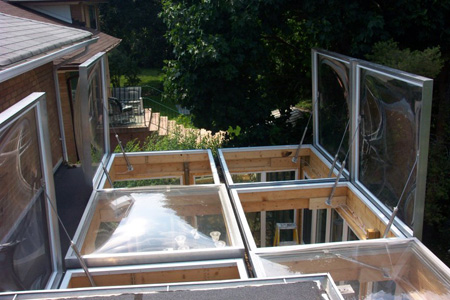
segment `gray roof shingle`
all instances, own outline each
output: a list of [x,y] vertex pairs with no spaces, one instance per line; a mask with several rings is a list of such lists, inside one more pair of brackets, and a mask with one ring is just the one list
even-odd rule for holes
[[44,54],[49,51],[56,50],[94,36],[91,32],[73,28],[27,19],[0,13],[0,67],[4,67],[38,55]]

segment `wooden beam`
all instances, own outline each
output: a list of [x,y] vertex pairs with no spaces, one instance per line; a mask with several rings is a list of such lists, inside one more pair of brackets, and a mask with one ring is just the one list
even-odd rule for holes
[[[255,202],[268,201],[273,201],[295,199],[305,199],[313,198],[328,197],[331,191],[332,187],[328,187],[324,188],[310,188],[304,189],[284,190],[274,191],[252,192],[249,193],[245,192],[241,192],[238,194],[241,201],[241,203],[255,201]],[[347,187],[337,187],[335,193],[335,197],[346,196],[347,192]]]
[[[288,157],[292,158],[294,156],[297,149],[295,148],[290,149],[268,150],[242,151],[240,152],[238,151],[228,152],[226,151],[222,153],[228,165],[228,160],[242,160],[262,158],[275,158]],[[302,148],[299,153],[300,156],[307,156],[311,155],[311,150],[308,148]]]
[[308,208],[309,199],[295,199],[293,200],[289,200],[267,201],[253,202],[249,202],[241,203],[245,213],[246,212],[274,211],[284,210],[301,209]]
[[[94,275],[94,280],[97,286],[113,286],[126,285],[149,284],[167,283],[176,282],[204,281],[211,280],[241,279],[240,278],[239,272],[236,266],[228,266],[226,267],[216,267],[188,269],[160,270],[153,270],[145,271],[114,274],[100,275]],[[92,287],[84,274],[79,276],[73,276],[70,280],[68,288]]]
[[[310,198],[309,207],[309,209],[326,209],[331,207],[329,206],[325,203],[328,198],[329,197],[320,197],[318,198]],[[336,197],[334,196],[331,201],[333,207],[335,206],[344,205],[346,204],[347,198],[346,196],[340,196]]]
[[[167,163],[177,163],[203,161],[209,161],[209,157],[207,153],[198,153],[194,154],[180,153],[178,154],[173,154],[151,155],[145,155],[139,156],[129,155],[128,158],[131,164],[145,164],[158,163],[162,164]],[[119,155],[120,156],[116,156],[113,162],[114,165],[126,165],[126,161],[123,157]]]

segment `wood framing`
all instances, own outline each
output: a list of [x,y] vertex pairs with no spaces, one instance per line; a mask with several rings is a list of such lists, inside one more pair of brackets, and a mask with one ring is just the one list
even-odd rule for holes
[[[311,210],[332,208],[336,210],[339,214],[347,223],[360,240],[379,238],[381,232],[384,232],[386,226],[374,212],[346,186],[337,187],[331,202],[331,207],[325,203],[331,192],[332,186],[319,188],[315,187],[301,189],[266,191],[257,191],[247,192],[241,189],[238,194],[244,212],[276,211],[280,210],[307,209]],[[395,237],[394,233],[390,232],[387,237]]]
[[[195,183],[195,177],[204,176],[213,176],[213,171],[211,168],[211,162],[207,152],[202,153],[186,153],[168,154],[132,156],[129,154],[128,159],[133,167],[133,171],[129,171],[125,158],[120,155],[115,156],[111,167],[109,170],[109,176],[113,182],[120,181],[127,181],[162,178],[170,178],[175,177],[182,178],[181,184],[186,185],[191,185]],[[104,188],[110,188],[109,183],[105,183]]]
[[[93,278],[97,286],[116,286],[127,285],[150,284],[184,282],[186,282],[220,280],[235,279],[240,279],[240,275],[237,266],[226,266],[218,267],[202,267],[186,269],[137,271],[112,274],[98,275],[94,274]],[[71,280],[69,281],[68,288],[92,287],[84,273],[77,276],[72,276]]]

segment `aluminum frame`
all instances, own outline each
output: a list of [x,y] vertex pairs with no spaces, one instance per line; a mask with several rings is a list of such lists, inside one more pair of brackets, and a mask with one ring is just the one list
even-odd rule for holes
[[294,255],[301,257],[304,253],[316,251],[324,251],[326,254],[329,248],[346,250],[345,249],[361,247],[364,249],[369,249],[377,247],[387,247],[387,245],[394,246],[405,244],[412,245],[412,252],[434,271],[441,281],[445,282],[449,287],[450,283],[450,269],[437,257],[415,237],[410,238],[382,239],[359,241],[349,241],[310,245],[304,245],[300,250],[298,247],[292,246],[259,249],[256,251],[250,251],[249,256],[255,274],[257,278],[263,278],[267,276],[260,258],[264,258],[266,256],[277,256],[281,257],[287,255]]
[[[308,184],[300,185],[294,184],[290,185],[276,186],[275,185],[263,187],[246,187],[229,189],[231,200],[233,204],[238,222],[241,228],[243,238],[247,248],[250,251],[257,252],[263,249],[272,249],[279,248],[296,249],[300,250],[309,245],[298,245],[278,247],[269,247],[265,248],[261,247],[257,247],[251,231],[242,205],[239,198],[239,193],[251,193],[253,192],[298,190],[316,188],[331,188],[335,183],[310,183]],[[384,224],[388,224],[389,220],[375,205],[350,182],[339,182],[337,186],[340,187],[346,187],[352,191],[375,216]],[[391,227],[391,232],[396,236],[402,238],[407,237],[395,225]],[[331,214],[327,212],[327,220],[326,237],[328,242],[330,235],[330,226]],[[311,240],[312,242],[316,240],[315,224],[313,223],[314,226],[312,232]],[[313,216],[313,222],[315,222],[315,218]],[[334,244],[338,242],[333,242],[330,244]]]
[[[360,92],[360,73],[362,69],[396,79],[422,88],[422,92],[419,130],[418,135],[419,139],[418,144],[419,157],[416,169],[416,188],[414,208],[414,223],[412,229],[408,226],[397,217],[395,218],[394,223],[406,236],[414,236],[421,239],[423,231],[423,222],[425,203],[425,196],[429,141],[429,136],[431,117],[431,106],[432,98],[433,80],[431,79],[371,63],[363,61],[358,61],[352,64],[353,73],[355,78],[354,95],[359,100],[355,102],[355,111],[353,115],[352,123],[356,124],[359,116],[360,104],[359,98]],[[352,165],[355,166],[353,182],[388,218],[393,212],[382,203],[358,180],[359,176],[359,129],[354,144],[354,153],[352,156]]]
[[[255,182],[243,183],[234,183],[231,176],[232,173],[229,171],[224,153],[243,152],[275,150],[290,150],[295,151],[298,147],[298,145],[281,145],[277,146],[269,146],[232,148],[222,148],[218,150],[219,161],[223,171],[226,185],[231,189],[235,189],[249,187],[283,186],[284,185],[301,184],[320,183],[333,182],[337,179],[334,178],[303,179],[296,180],[278,181]],[[331,168],[331,163],[319,152],[315,146],[306,144],[301,146],[304,148],[308,148],[329,168]],[[332,171],[335,176],[338,176],[338,171],[336,169]],[[284,170],[278,170],[278,172],[293,170],[294,169],[286,169]],[[341,177],[340,181],[345,181],[345,177]],[[277,172],[271,170],[263,172]],[[296,176],[300,175],[296,169]],[[254,173],[250,171],[247,173]]]
[[[39,93],[35,92],[26,97],[0,114],[0,128],[7,126],[20,118],[27,113],[33,110],[36,118],[36,125],[38,142],[39,146],[41,165],[42,177],[44,185],[43,194],[45,205],[46,223],[48,232],[50,256],[52,272],[46,285],[47,289],[56,288],[62,276],[62,271],[63,267],[59,233],[58,218],[56,214],[53,210],[52,206],[56,208],[56,199],[52,163],[49,128],[48,124],[46,98],[45,93]],[[52,205],[49,205],[48,201],[51,201]]]
[[350,110],[351,122],[349,127],[352,134],[355,134],[355,139],[349,147],[350,153],[349,157],[350,165],[347,169],[350,172],[344,172],[345,176],[388,218],[393,213],[358,180],[359,174],[359,136],[360,92],[360,72],[363,69],[396,79],[422,88],[422,97],[421,102],[422,106],[420,114],[419,141],[418,149],[420,154],[416,170],[416,187],[414,213],[414,226],[410,228],[396,216],[394,223],[402,232],[405,236],[422,238],[427,167],[430,123],[431,115],[431,106],[433,83],[432,79],[427,78],[398,70],[331,52],[319,49],[312,49],[312,75],[313,107],[313,146],[317,148],[327,160],[333,159],[332,155],[325,150],[320,144],[318,138],[319,126],[318,107],[313,100],[318,98],[318,61],[319,56],[323,56],[338,60],[349,64],[349,100],[351,104]]
[[[220,181],[218,173],[211,150],[209,149],[199,149],[195,150],[180,150],[158,151],[130,152],[125,153],[129,157],[139,157],[154,156],[169,155],[192,154],[207,154],[215,186],[216,185],[220,184]],[[104,173],[103,168],[98,168],[97,173],[99,173],[97,176],[100,178],[98,186],[98,189],[105,189],[105,185],[107,181],[107,177]],[[116,157],[123,157],[123,153],[112,153],[108,158],[105,167],[108,172],[110,171]]]
[[[160,251],[136,252],[113,254],[91,254],[83,255],[84,260],[89,267],[101,267],[115,265],[147,264],[152,263],[162,263],[186,261],[213,260],[221,259],[242,258],[244,254],[244,245],[237,221],[225,187],[222,183],[221,185],[204,185],[182,186],[160,186],[155,189],[180,190],[195,190],[202,186],[204,188],[209,187],[218,189],[225,224],[228,229],[229,236],[232,246],[228,246],[223,248],[210,248],[194,250]],[[92,193],[76,232],[73,239],[79,249],[81,249],[87,234],[89,226],[95,212],[95,197],[98,192],[111,192],[114,190],[108,189],[102,190],[94,190]],[[80,266],[72,248],[69,248],[65,258],[66,267],[71,268],[79,268]],[[140,188],[127,190],[137,190],[144,191],[153,189],[147,188]]]
[[106,53],[100,52],[89,59],[79,66],[79,88],[80,98],[81,118],[80,122],[81,126],[82,134],[81,138],[83,158],[82,162],[83,170],[85,171],[87,178],[91,179],[90,185],[95,188],[98,184],[100,180],[100,173],[98,171],[101,167],[95,171],[92,167],[91,150],[91,141],[92,139],[89,128],[89,120],[85,119],[89,116],[89,110],[91,108],[87,105],[89,102],[89,72],[92,67],[98,67],[100,72],[101,80],[101,88],[103,100],[102,106],[103,118],[103,123],[104,153],[101,159],[101,164],[106,164],[107,161],[110,154],[109,131],[109,120],[107,108],[107,89],[106,85],[107,81],[106,74]]

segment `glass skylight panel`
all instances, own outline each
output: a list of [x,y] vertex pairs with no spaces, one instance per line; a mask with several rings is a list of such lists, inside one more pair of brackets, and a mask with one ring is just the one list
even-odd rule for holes
[[[162,262],[192,260],[191,253],[199,251],[196,257],[210,258],[219,255],[217,251],[230,249],[238,254],[228,254],[224,255],[239,257],[243,249],[236,222],[232,217],[233,213],[222,186],[201,186],[178,187],[170,186],[133,189],[108,190],[96,191],[88,207],[90,216],[79,230],[83,233],[78,240],[81,252],[89,263],[95,261],[94,265],[110,265],[110,257],[121,256],[124,264],[134,263],[136,258],[143,262]],[[69,250],[69,260],[75,262],[74,258]]]
[[447,299],[450,295],[450,273],[448,268],[416,239],[396,239],[359,242],[352,242],[329,244],[321,246],[317,245],[300,250],[291,251],[263,252],[251,256],[255,263],[256,272],[258,277],[267,277],[306,274],[313,274],[319,272],[328,272],[336,283],[341,286],[346,285],[350,287],[356,299],[364,299],[368,297],[380,297],[384,299],[400,295],[403,299]]

